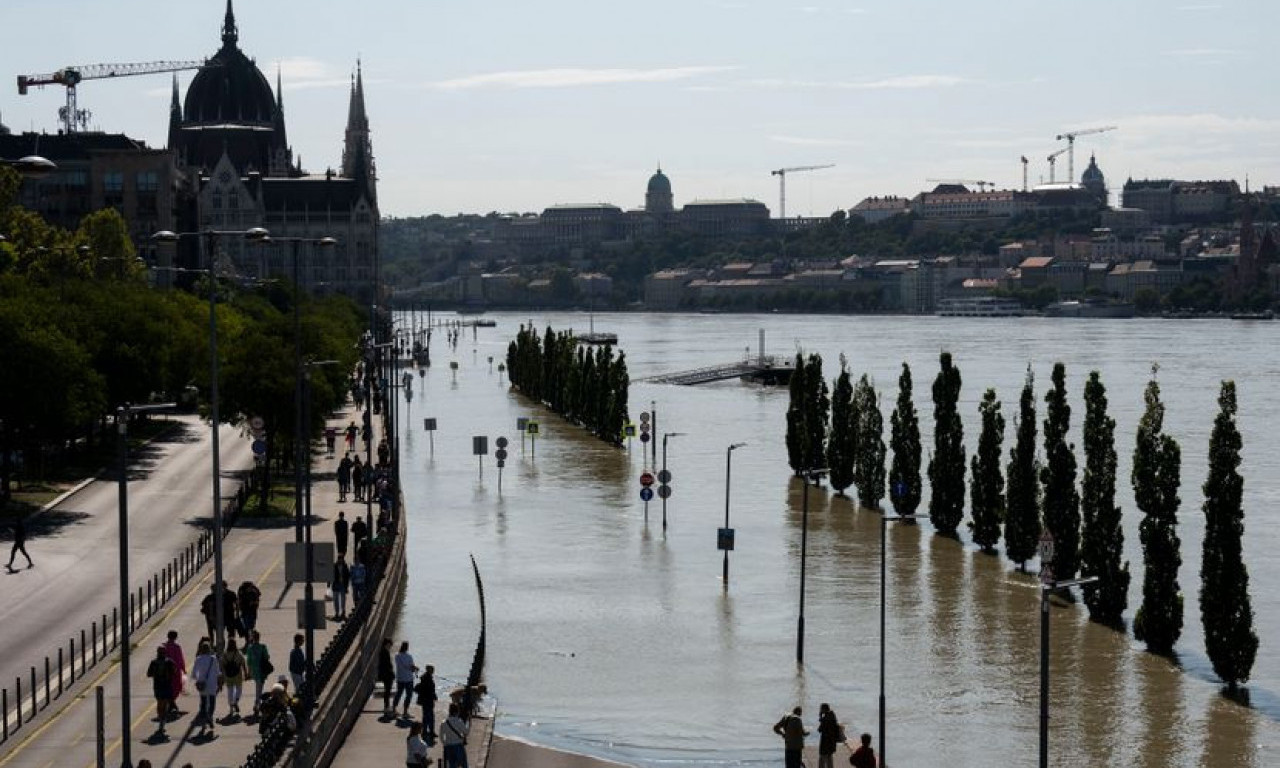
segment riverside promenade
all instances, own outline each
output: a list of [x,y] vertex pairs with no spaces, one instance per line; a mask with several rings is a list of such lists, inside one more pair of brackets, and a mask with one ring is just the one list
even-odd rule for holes
[[[167,725],[165,735],[159,734],[150,682],[144,673],[169,630],[176,630],[190,670],[199,638],[208,632],[198,606],[214,580],[212,563],[208,561],[192,580],[132,635],[129,741],[133,765],[145,757],[155,766],[241,766],[260,741],[257,723],[252,717],[253,683],[247,683],[240,708],[245,717],[229,718],[225,690],[219,695],[215,715],[218,724],[210,738],[193,738],[199,729],[191,725],[199,702],[191,686],[177,702],[183,715]],[[105,703],[105,763],[118,766],[123,756],[118,654],[79,680],[69,694],[57,699],[0,748],[0,768],[46,768],[68,766],[91,768],[97,764],[95,687],[103,686]],[[287,583],[284,572],[284,545],[295,540],[294,518],[242,518],[224,539],[224,579],[233,590],[244,580],[254,581],[263,593],[257,627],[269,650],[276,676],[287,673],[288,656],[297,627],[296,601],[303,597],[303,585]],[[326,455],[322,444],[312,444],[312,537],[315,542],[333,541],[333,522],[342,510],[349,522],[365,515],[365,502],[339,503],[334,472],[343,453],[341,440],[333,458]],[[330,621],[314,636],[317,660],[340,624]],[[359,416],[352,409],[333,414],[328,423],[340,429]],[[117,587],[108,580],[101,587],[103,602],[109,602]],[[339,691],[338,681],[347,668],[341,666],[329,691]],[[93,552],[99,541],[83,541],[84,552]],[[115,560],[114,548],[101,547],[106,557]],[[316,598],[325,596],[324,584],[315,585]],[[77,530],[70,528],[62,534],[73,541]],[[380,432],[375,418],[375,442]]]

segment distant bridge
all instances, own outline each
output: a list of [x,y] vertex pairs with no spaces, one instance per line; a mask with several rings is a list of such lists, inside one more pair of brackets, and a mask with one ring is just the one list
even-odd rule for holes
[[741,378],[766,384],[788,384],[793,367],[789,362],[780,362],[771,357],[765,357],[683,371],[660,374],[640,379],[646,382],[692,386],[737,378]]

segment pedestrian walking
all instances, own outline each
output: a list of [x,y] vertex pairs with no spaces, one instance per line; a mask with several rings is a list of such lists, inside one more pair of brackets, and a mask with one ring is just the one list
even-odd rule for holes
[[245,657],[238,647],[234,638],[229,637],[227,641],[227,648],[222,654],[220,660],[229,711],[232,716],[240,717],[239,703],[247,670],[247,662]]
[[337,431],[335,427],[331,426],[326,426],[324,433],[328,458],[335,456]]
[[422,738],[423,726],[419,723],[413,723],[410,727],[409,735],[406,740],[407,749],[406,764],[407,768],[424,768],[432,763],[428,757],[428,744]]
[[354,492],[354,501],[362,501],[364,497],[364,481],[365,469],[358,454],[353,461],[351,472],[351,476]]
[[344,512],[339,511],[337,519],[334,524],[335,543],[338,556],[346,555],[349,536],[349,525]]
[[872,736],[867,733],[863,733],[860,738],[861,745],[853,752],[850,758],[850,764],[855,768],[876,768],[878,764],[877,758],[874,751],[871,746]]
[[445,768],[467,768],[468,764],[465,750],[469,728],[468,724],[460,716],[459,704],[451,703],[448,712],[448,717],[441,723],[440,736],[443,746],[443,764]]
[[156,701],[156,711],[159,724],[158,734],[165,734],[165,723],[168,721],[173,700],[173,683],[177,670],[172,660],[168,656],[164,645],[159,645],[157,649],[156,656],[150,663],[147,670],[147,676],[152,679],[153,694]]
[[837,749],[837,745],[843,740],[840,733],[841,728],[834,712],[827,703],[821,703],[819,714],[819,721],[817,729],[819,737],[819,751],[818,768],[833,768],[834,755]]
[[269,650],[261,641],[260,633],[256,630],[251,630],[248,643],[244,649],[244,653],[249,674],[254,683],[254,706],[253,711],[255,715],[259,714],[262,701],[264,684],[266,680],[275,669],[270,660]]
[[288,668],[295,690],[300,696],[307,669],[307,661],[306,654],[303,648],[305,641],[304,634],[295,634],[294,638],[293,647],[290,653]]
[[364,597],[367,583],[367,567],[361,560],[357,560],[350,566],[350,583],[353,595],[354,605],[358,606]]
[[348,452],[339,463],[336,472],[336,476],[339,492],[339,496],[338,501],[341,503],[346,502],[346,496],[350,489],[352,466],[352,461]]
[[396,690],[392,705],[393,712],[400,705],[400,701],[403,695],[403,717],[408,719],[414,685],[414,678],[418,670],[413,658],[409,651],[409,645],[408,641],[403,641],[394,659],[396,686]]
[[213,733],[216,697],[222,682],[221,670],[217,659],[213,653],[211,644],[203,641],[198,648],[198,653],[192,668],[192,675],[200,700],[199,714],[194,725],[199,725],[201,729],[198,736],[202,736]]
[[258,587],[253,582],[245,580],[239,587],[237,593],[237,603],[239,607],[241,634],[247,640],[255,628],[260,605],[261,593]]
[[[240,625],[239,607],[237,593],[229,587],[225,579],[222,583],[221,596],[223,607],[223,617],[225,632],[233,638]],[[214,637],[215,643],[218,638]]]
[[369,532],[368,527],[363,517],[356,515],[354,522],[350,525],[350,533],[354,540],[355,548],[358,550],[362,541],[368,536]]
[[784,768],[803,768],[802,757],[805,736],[809,733],[804,727],[801,717],[803,709],[797,705],[791,713],[783,716],[773,727],[773,731],[784,739]]
[[427,740],[429,744],[433,744],[436,738],[434,718],[434,709],[438,696],[436,689],[434,677],[434,666],[427,664],[415,688],[417,696],[417,704],[422,708],[421,721],[427,734]]
[[27,538],[27,533],[24,520],[22,516],[15,517],[13,525],[13,543],[10,558],[7,565],[7,569],[14,572],[13,563],[18,552],[21,552],[27,562],[27,568],[33,568],[33,563],[26,549],[25,545]]
[[385,638],[379,652],[377,670],[378,679],[383,685],[383,692],[384,716],[389,716],[393,714],[391,699],[392,692],[395,682],[395,670],[391,652],[392,642],[391,638]]
[[343,554],[339,553],[334,565],[332,579],[330,583],[330,589],[333,595],[335,608],[335,620],[345,620],[347,616],[346,608],[347,596],[351,581],[351,570],[346,562]]
[[170,711],[171,718],[180,713],[177,704],[179,696],[184,692],[186,675],[188,670],[183,649],[177,641],[178,632],[171,630],[167,634],[167,639],[163,646],[168,657],[173,661],[176,672],[171,682],[172,690],[171,700],[173,705]]
[[356,443],[356,439],[358,434],[358,429],[354,421],[351,421],[345,431],[346,446],[348,451],[354,451]]

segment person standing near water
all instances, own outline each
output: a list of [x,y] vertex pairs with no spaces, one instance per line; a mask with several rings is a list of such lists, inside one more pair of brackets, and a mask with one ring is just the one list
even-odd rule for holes
[[784,739],[784,768],[803,768],[802,757],[805,736],[809,733],[804,727],[801,717],[803,709],[797,705],[791,713],[783,716],[773,727],[773,731]]

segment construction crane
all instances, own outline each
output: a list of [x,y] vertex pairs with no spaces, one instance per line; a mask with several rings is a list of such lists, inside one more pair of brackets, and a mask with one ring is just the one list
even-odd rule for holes
[[824,169],[834,167],[834,164],[825,164],[823,165],[817,165],[794,167],[783,168],[771,171],[771,175],[779,176],[780,182],[780,218],[785,219],[785,182],[786,174],[790,173],[801,172]]
[[963,184],[970,184],[978,187],[980,192],[985,192],[987,187],[995,188],[995,183],[983,180],[961,179],[935,179],[931,178],[926,180],[927,182],[934,183]]
[[1055,183],[1055,168],[1057,158],[1068,151],[1069,147],[1067,148],[1063,148],[1052,153],[1047,158],[1050,168],[1050,176],[1049,183],[1051,184]]
[[1023,184],[1022,189],[1024,193],[1028,191],[1028,168],[1029,160],[1025,155],[1021,155]]
[[1075,178],[1074,173],[1074,142],[1077,137],[1082,136],[1096,134],[1116,130],[1117,126],[1103,126],[1105,127],[1092,128],[1065,132],[1056,136],[1056,140],[1060,141],[1064,139],[1068,141],[1068,181],[1074,182]]
[[162,61],[142,63],[102,64],[79,66],[70,66],[48,74],[22,75],[17,76],[18,93],[25,96],[31,86],[62,85],[66,90],[66,106],[59,108],[59,118],[66,134],[86,129],[91,115],[88,111],[77,109],[77,85],[86,80],[102,79],[182,71],[203,68],[210,65],[206,60],[196,61]]

